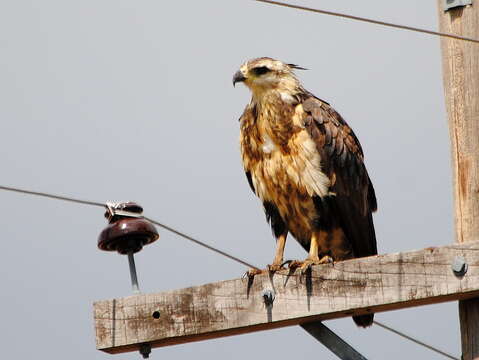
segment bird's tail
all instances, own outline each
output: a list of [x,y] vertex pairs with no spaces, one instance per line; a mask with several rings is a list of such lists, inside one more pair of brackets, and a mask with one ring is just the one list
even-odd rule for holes
[[373,323],[374,318],[374,314],[369,314],[365,315],[353,316],[353,319],[357,326],[365,328],[371,326]]

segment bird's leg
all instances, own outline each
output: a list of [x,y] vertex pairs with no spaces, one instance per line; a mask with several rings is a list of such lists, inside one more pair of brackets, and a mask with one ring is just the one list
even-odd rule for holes
[[287,232],[285,232],[277,237],[275,256],[272,264],[267,266],[267,270],[255,269],[257,268],[249,269],[245,274],[245,276],[250,277],[264,273],[267,271],[274,272],[279,270],[283,268],[283,257],[286,240]]
[[283,261],[283,257],[285,244],[286,242],[287,232],[286,232],[282,234],[277,238],[275,256],[272,264],[268,266],[269,271],[273,272],[282,269]]
[[320,259],[319,256],[319,249],[321,245],[325,242],[328,234],[324,231],[313,232],[311,239],[309,255],[307,257],[303,262],[297,261],[292,261],[289,266],[291,268],[300,268],[301,272],[305,272],[311,265],[316,265],[320,264],[329,263],[333,261],[331,257],[326,255]]
[[305,261],[309,260],[312,262],[319,262],[319,248],[320,238],[322,234],[323,240],[327,235],[326,233],[321,231],[322,232],[316,233],[318,232],[313,232],[311,239],[310,246],[310,250],[308,256]]

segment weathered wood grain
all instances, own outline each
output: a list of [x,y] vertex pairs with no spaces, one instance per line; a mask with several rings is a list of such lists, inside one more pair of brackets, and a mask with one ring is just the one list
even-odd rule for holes
[[[443,70],[445,99],[449,122],[451,145],[451,154],[454,184],[453,190],[455,202],[456,238],[458,242],[475,241],[479,233],[479,73],[479,46],[473,43],[452,39],[442,38],[441,43],[443,55]],[[474,6],[459,7],[446,12],[442,11],[442,1],[439,0],[439,22],[441,31],[462,35],[474,38],[479,38],[479,5],[474,2]]]
[[[479,45],[468,42],[443,38],[441,44],[443,57],[443,69],[446,106],[448,114],[451,145],[451,153],[454,185],[453,190],[455,202],[455,220],[456,240],[460,243],[477,240],[479,233]],[[479,1],[474,1],[472,6],[460,7],[443,12],[443,0],[438,0],[440,31],[479,39]],[[467,360],[479,358],[479,311],[479,299],[460,302],[459,309],[461,322],[462,344],[463,358]]]
[[[317,266],[308,274],[302,275],[290,274],[286,271],[272,275],[267,274],[256,276],[252,282],[247,279],[236,279],[155,294],[147,294],[96,302],[94,308],[97,348],[110,353],[115,353],[135,350],[143,343],[149,343],[154,347],[190,342],[299,324],[315,321],[441,302],[475,297],[479,295],[479,243],[470,243],[466,245],[453,245],[410,252],[384,255]],[[468,270],[465,276],[459,278],[453,274],[451,266],[454,256],[463,255],[468,263]],[[276,297],[272,306],[265,306],[262,291],[273,289]],[[159,318],[155,319],[155,312],[159,312]]]

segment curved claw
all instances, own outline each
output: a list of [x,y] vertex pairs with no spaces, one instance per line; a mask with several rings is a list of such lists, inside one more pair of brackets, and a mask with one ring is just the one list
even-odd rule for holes
[[288,264],[288,265],[293,261],[295,260],[287,260],[285,261],[280,265],[283,267],[284,267],[284,265]]
[[306,259],[302,264],[300,267],[300,271],[302,275],[306,274],[311,268],[313,264],[314,265],[318,264],[318,262],[314,260],[308,259]]
[[327,255],[323,257],[319,260],[318,264],[322,264],[333,263],[334,261],[332,257],[328,255]]
[[283,270],[285,269],[283,265],[285,264],[270,264],[272,265],[267,265],[267,268],[269,272],[274,272],[278,271]]
[[253,268],[248,270],[244,273],[243,278],[247,278],[245,277],[251,278],[257,275],[259,275],[265,272],[267,270],[256,269],[258,268]]
[[298,260],[289,260],[287,261],[289,269],[294,270],[295,270],[303,265],[303,262]]
[[300,269],[302,274],[306,273],[309,268],[313,265],[318,265],[322,264],[333,263],[333,259],[329,256],[327,255],[319,259],[313,259],[307,258],[303,261],[295,260],[291,260],[285,261],[282,265],[288,264],[289,269],[294,271],[295,270],[299,268]]

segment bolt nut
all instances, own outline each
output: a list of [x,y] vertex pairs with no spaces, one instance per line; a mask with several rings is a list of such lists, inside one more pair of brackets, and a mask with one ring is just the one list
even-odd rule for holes
[[468,269],[468,265],[464,257],[460,256],[456,256],[453,261],[451,265],[453,272],[456,276],[464,276],[466,273]]
[[144,359],[148,359],[150,354],[151,354],[151,345],[148,343],[144,343],[140,345],[139,351],[143,358]]

